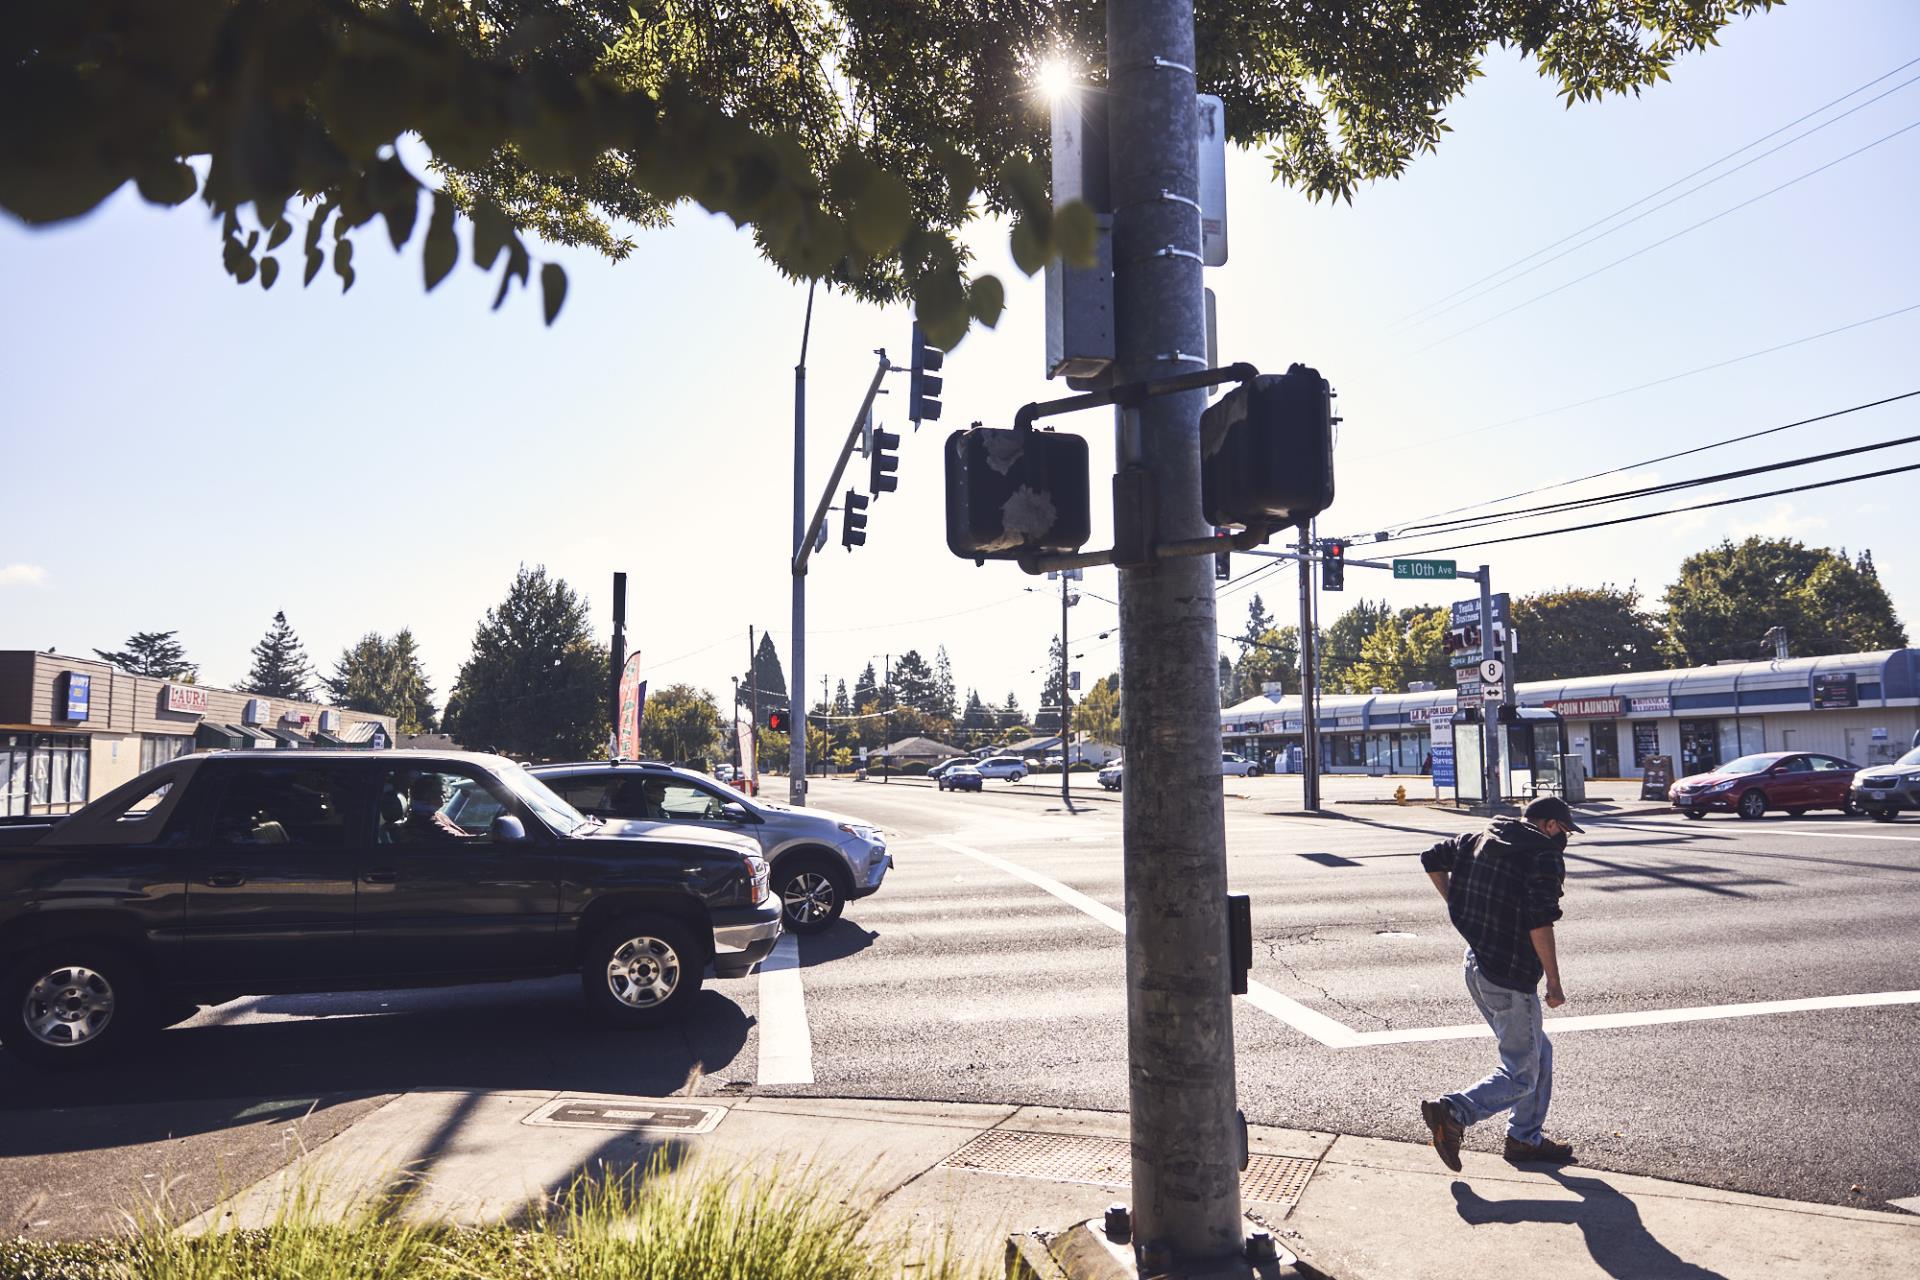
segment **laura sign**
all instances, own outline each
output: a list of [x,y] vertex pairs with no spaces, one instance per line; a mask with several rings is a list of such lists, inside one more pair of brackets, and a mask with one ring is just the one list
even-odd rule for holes
[[205,690],[191,686],[170,683],[166,687],[166,711],[204,714],[208,709],[208,699]]

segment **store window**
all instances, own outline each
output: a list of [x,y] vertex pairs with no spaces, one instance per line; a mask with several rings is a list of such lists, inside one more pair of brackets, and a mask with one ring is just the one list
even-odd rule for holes
[[90,778],[90,739],[83,735],[41,735],[31,735],[27,777],[27,803],[33,809],[49,813],[67,813],[84,805],[89,798]]
[[146,771],[191,752],[193,744],[193,737],[184,735],[150,735],[142,735],[141,746],[141,772]]
[[0,735],[0,816],[22,816],[28,812],[28,805],[31,747],[31,735]]

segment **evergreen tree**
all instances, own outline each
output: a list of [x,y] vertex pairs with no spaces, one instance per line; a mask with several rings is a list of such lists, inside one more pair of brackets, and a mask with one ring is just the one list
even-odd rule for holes
[[1249,602],[1248,621],[1237,641],[1241,650],[1241,657],[1244,658],[1249,648],[1257,644],[1267,632],[1273,628],[1274,620],[1266,608],[1260,595],[1256,593]]
[[836,681],[834,701],[832,711],[837,716],[845,716],[850,714],[851,706],[847,685],[844,679]]
[[1218,661],[1218,680],[1221,706],[1225,708],[1239,701],[1237,682],[1233,663],[1226,655],[1220,654]]
[[863,709],[870,703],[878,703],[878,681],[873,664],[869,661],[856,681],[853,692],[853,703],[856,708]]
[[783,668],[771,635],[762,631],[754,656],[753,668],[743,677],[737,691],[738,703],[744,707],[754,707],[756,694],[761,726],[765,725],[766,717],[772,710],[787,707],[789,699]]
[[408,734],[431,732],[436,724],[432,690],[410,629],[403,628],[389,640],[372,631],[341,653],[332,676],[322,678],[331,702],[344,708],[394,716],[399,733]]
[[987,706],[981,698],[977,689],[970,688],[961,723],[962,729],[968,734],[969,738],[990,732],[995,726],[996,717],[993,709]]
[[122,651],[93,651],[103,660],[127,672],[185,683],[195,683],[199,666],[186,660],[183,647],[175,639],[176,631],[160,632],[137,632],[128,638]]
[[445,719],[447,731],[467,746],[538,759],[582,758],[603,750],[609,736],[608,650],[595,640],[586,601],[562,579],[549,577],[543,565],[530,569],[522,565],[501,604],[489,609],[476,630],[471,654],[461,668]]
[[315,679],[315,674],[298,638],[282,610],[274,615],[273,624],[260,642],[252,648],[253,665],[244,681],[237,686],[238,691],[299,701],[308,701]]
[[910,649],[894,661],[892,668],[893,691],[898,705],[921,713],[926,716],[938,716],[941,710],[937,676],[934,670],[917,651]]
[[1038,708],[1034,718],[1034,727],[1038,733],[1058,733],[1061,727],[1061,710],[1063,693],[1062,668],[1063,644],[1057,634],[1051,641]]
[[941,718],[951,721],[959,715],[959,708],[956,687],[949,655],[943,645],[938,647],[935,666],[935,678],[936,714]]

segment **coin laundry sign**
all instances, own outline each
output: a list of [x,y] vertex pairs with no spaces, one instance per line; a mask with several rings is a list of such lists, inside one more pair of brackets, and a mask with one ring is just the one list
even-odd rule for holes
[[1568,719],[1614,718],[1623,714],[1624,700],[1619,697],[1597,697],[1591,698],[1549,701],[1544,705]]

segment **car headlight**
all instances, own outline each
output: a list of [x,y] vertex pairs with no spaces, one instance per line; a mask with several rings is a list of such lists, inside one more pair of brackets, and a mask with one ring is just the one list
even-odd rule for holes
[[839,830],[870,842],[878,842],[882,836],[877,828],[863,824],[847,823],[839,823]]

